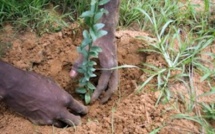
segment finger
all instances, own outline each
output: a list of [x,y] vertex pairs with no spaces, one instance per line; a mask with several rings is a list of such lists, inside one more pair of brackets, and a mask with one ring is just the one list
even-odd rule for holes
[[44,114],[42,113],[35,113],[35,112],[30,115],[29,114],[27,111],[26,113],[22,113],[23,116],[27,117],[27,119],[31,121],[33,124],[40,125],[52,125],[53,124],[53,120],[49,117],[48,116],[44,116]]
[[102,71],[102,73],[99,79],[98,84],[95,91],[94,92],[91,99],[91,103],[92,103],[96,100],[97,100],[100,95],[101,95],[102,91],[104,91],[107,87],[109,80],[109,79],[111,75],[112,71],[107,70],[109,71],[104,70],[106,71]]
[[6,90],[2,87],[0,87],[0,101],[4,99],[6,94],[5,91]]
[[76,77],[78,73],[78,69],[82,63],[84,58],[82,54],[80,54],[78,59],[74,62],[73,66],[70,72],[70,76],[73,78],[75,78]]
[[70,72],[70,77],[75,78],[78,74],[78,72],[72,69]]
[[71,96],[70,95],[70,100],[68,104],[67,105],[69,109],[70,109],[72,113],[76,114],[83,115],[87,114],[88,110],[88,108],[76,100]]
[[65,110],[62,114],[58,120],[63,122],[70,126],[76,126],[81,124],[81,120],[80,116],[77,116],[70,113],[69,111]]
[[111,76],[109,82],[109,86],[108,84],[109,87],[107,91],[105,93],[100,102],[102,103],[102,104],[107,102],[115,91],[117,90],[118,84],[118,79],[119,81],[118,74],[118,70],[114,70],[114,71]]
[[66,127],[67,125],[67,124],[61,121],[57,120],[56,119],[53,123],[54,126],[60,128]]
[[[0,101],[3,100],[4,97],[0,95]],[[0,90],[1,90],[1,89],[0,88]]]

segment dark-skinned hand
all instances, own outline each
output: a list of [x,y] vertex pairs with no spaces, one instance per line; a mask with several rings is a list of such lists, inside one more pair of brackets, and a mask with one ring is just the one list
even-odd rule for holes
[[54,125],[58,127],[63,127],[67,125],[71,126],[80,124],[81,120],[79,115],[83,115],[87,113],[87,108],[83,105],[77,101],[69,94],[64,90],[58,86],[55,82],[48,78],[32,72],[29,72],[18,69],[0,60],[0,94],[1,100],[5,102],[10,108],[24,116],[34,123],[41,125]]

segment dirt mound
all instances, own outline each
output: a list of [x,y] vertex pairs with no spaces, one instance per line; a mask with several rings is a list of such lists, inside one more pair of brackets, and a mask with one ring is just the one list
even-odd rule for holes
[[[195,124],[186,120],[172,120],[169,116],[180,112],[175,108],[176,104],[173,100],[170,104],[154,106],[158,97],[157,92],[152,92],[146,88],[141,94],[136,94],[135,90],[140,82],[143,82],[144,72],[136,68],[119,69],[120,77],[120,83],[118,92],[115,93],[110,101],[106,105],[101,105],[97,102],[89,107],[89,112],[86,116],[82,118],[82,125],[72,128],[73,127],[61,129],[50,126],[38,126],[34,125],[27,120],[15,113],[11,111],[3,104],[1,104],[0,113],[0,128],[1,134],[12,134],[16,133],[21,134],[47,134],[51,133],[64,134],[74,133],[81,134],[85,133],[94,134],[102,133],[103,134],[109,133],[124,134],[134,134],[132,133],[143,134],[148,133],[155,129],[163,126],[163,129],[159,132],[164,134],[171,133],[175,133],[194,132],[198,133],[198,125]],[[75,24],[61,32],[50,34],[46,34],[39,38],[35,33],[29,32],[14,34],[10,27],[8,26],[0,38],[2,42],[10,42],[12,46],[3,58],[3,60],[8,62],[19,68],[24,70],[33,71],[52,78],[57,82],[68,92],[72,94],[75,98],[79,99],[79,97],[73,92],[77,85],[77,80],[69,78],[69,72],[74,61],[78,56],[76,48],[81,42],[81,33]],[[144,32],[126,31],[118,31],[116,34],[116,40],[118,48],[118,57],[119,65],[129,64],[139,66],[141,67],[141,63],[148,61],[160,62],[162,64],[166,64],[155,55],[148,55],[143,53],[139,53],[138,50],[147,47],[147,43],[140,41],[135,38],[137,36],[150,36]],[[182,104],[177,106],[182,112],[184,107]]]

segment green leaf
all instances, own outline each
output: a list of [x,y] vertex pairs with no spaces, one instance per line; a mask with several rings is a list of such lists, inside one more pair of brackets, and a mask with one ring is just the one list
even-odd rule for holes
[[98,23],[93,26],[93,27],[95,31],[97,31],[101,29],[106,25],[102,23]]
[[90,7],[91,12],[96,13],[96,9],[97,5],[96,6],[97,0],[91,0],[91,9]]
[[81,46],[82,48],[83,46],[83,48],[87,46],[91,43],[92,43],[92,40],[88,38],[86,38],[82,41]]
[[102,12],[107,15],[109,13],[108,10],[107,10],[103,8],[102,9],[101,7],[100,12]]
[[207,77],[208,79],[211,74],[210,72],[206,72],[201,78],[201,82],[207,79]]
[[75,93],[84,94],[87,92],[85,88],[84,87],[80,87],[75,90],[77,92]]
[[94,22],[98,22],[102,17],[104,13],[105,12],[99,12],[95,14],[94,18]]
[[101,30],[96,34],[97,38],[101,38],[103,36],[107,35],[108,32],[104,30]]
[[89,31],[84,31],[83,34],[84,39],[81,44],[81,47],[85,47],[90,44],[92,44],[92,40],[88,32]]
[[86,30],[84,30],[83,33],[83,37],[87,39],[90,38],[89,32]]
[[88,62],[89,61],[84,60],[81,65],[82,67],[82,68],[87,66]]
[[83,84],[89,81],[89,77],[85,76],[85,77],[82,78],[78,81],[82,84]]
[[93,73],[89,76],[91,77],[93,77],[91,78],[98,76]]
[[90,68],[89,70],[93,72],[97,69],[94,68]]
[[157,134],[160,130],[162,128],[158,127],[160,128],[157,128],[150,132],[150,134]]
[[91,58],[98,58],[98,53],[93,51],[90,51],[89,54]]
[[92,46],[90,49],[90,51],[95,52],[99,52],[97,53],[102,52],[102,49],[100,47],[96,46]]
[[90,11],[86,11],[82,13],[80,17],[84,18],[89,17],[93,17],[94,13],[95,12]]
[[110,0],[102,0],[98,2],[100,3],[99,4],[100,6],[103,5],[107,4]]
[[91,0],[91,4],[89,5],[95,5],[97,2],[97,0]]
[[90,28],[90,36],[91,36],[93,41],[95,41],[98,37],[97,38],[96,34],[92,28]]
[[87,85],[88,88],[93,90],[97,88],[90,82],[88,82]]
[[88,61],[87,65],[88,63],[88,66],[92,66],[91,67],[95,65],[96,65],[98,64],[94,61]]
[[85,48],[81,49],[81,47],[77,47],[77,51],[83,55],[85,57],[87,57],[88,53],[88,52]]
[[96,77],[96,76],[92,71],[88,70],[88,76],[92,78],[92,77]]
[[88,104],[90,103],[91,99],[91,97],[89,93],[86,93],[85,96],[85,103]]

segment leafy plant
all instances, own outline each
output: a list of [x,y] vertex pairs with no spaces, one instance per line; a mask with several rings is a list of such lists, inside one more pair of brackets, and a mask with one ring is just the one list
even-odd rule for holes
[[0,27],[3,27],[5,23],[8,23],[14,26],[14,28],[20,29],[24,30],[22,29],[28,28],[37,32],[40,34],[46,32],[55,32],[60,30],[63,28],[68,26],[68,23],[77,19],[77,16],[80,16],[80,12],[83,12],[86,8],[89,2],[90,1],[84,0],[64,0],[60,1],[56,0],[22,0],[22,3],[18,0],[1,0],[0,3]]
[[[197,64],[200,64],[199,60],[199,55],[201,51],[212,44],[214,40],[214,37],[210,35],[205,35],[201,37],[194,37],[193,31],[191,30],[186,34],[188,38],[183,39],[181,35],[181,29],[176,24],[177,20],[173,20],[166,18],[165,22],[162,26],[159,21],[162,17],[158,18],[155,12],[154,8],[150,7],[150,14],[144,10],[140,8],[135,8],[139,11],[147,18],[152,25],[152,30],[153,30],[157,40],[155,43],[151,43],[149,48],[140,50],[140,51],[148,53],[155,53],[161,56],[164,61],[166,62],[164,66],[158,67],[152,64],[144,63],[143,64],[145,67],[143,71],[149,73],[149,77],[140,87],[138,91],[141,91],[146,84],[154,78],[157,78],[157,87],[161,92],[156,104],[160,101],[162,97],[166,97],[164,101],[168,101],[171,97],[171,93],[168,89],[169,81],[180,81],[186,83],[184,80],[185,77],[189,77],[190,72],[189,71],[190,66],[197,66]],[[139,39],[148,40],[142,37]]]
[[[156,41],[150,43],[146,42],[152,37],[138,37],[149,45],[146,49],[139,50],[142,52],[155,55],[163,60],[161,64],[155,64],[158,62],[154,61],[149,63],[143,63],[144,67],[142,70],[148,77],[138,88],[139,92],[143,90],[146,85],[149,85],[150,81],[157,79],[156,84],[153,83],[153,87],[160,92],[156,104],[157,106],[161,101],[166,102],[170,99],[174,101],[181,99],[185,107],[184,111],[177,108],[182,113],[174,115],[174,119],[184,119],[192,121],[199,124],[201,126],[200,133],[214,134],[215,130],[208,120],[213,121],[215,113],[214,109],[215,107],[214,102],[205,105],[203,102],[201,112],[198,106],[198,97],[206,97],[209,95],[214,95],[214,90],[200,95],[197,94],[198,87],[194,80],[194,74],[202,75],[201,81],[207,81],[213,83],[214,79],[214,69],[209,68],[206,63],[214,64],[214,53],[206,50],[212,46],[213,46],[215,38],[214,35],[214,25],[208,20],[213,14],[211,11],[211,5],[208,0],[204,0],[204,9],[197,11],[196,9],[196,5],[190,1],[182,3],[178,1],[173,1],[167,0],[158,2],[152,0],[148,0],[142,7],[136,6],[136,10],[142,13],[142,18],[140,16],[139,20],[143,18],[144,18],[144,22],[140,23],[146,25],[142,28],[151,32]],[[170,88],[173,83],[179,83],[186,87],[187,96],[179,92],[179,96],[175,96]],[[159,132],[160,128],[152,130],[153,134]],[[203,54],[210,58],[203,59]]]
[[202,103],[203,111],[205,113],[204,117],[207,119],[211,120],[215,120],[215,103],[208,104]]
[[87,10],[90,4],[90,1],[88,0],[60,0],[62,1],[56,0],[48,0],[50,1],[55,5],[59,5],[61,13],[66,14],[64,13],[69,13],[69,12],[73,14],[74,18],[77,19],[85,10],[86,12],[86,8]]
[[85,97],[84,98],[86,104],[90,104],[91,96],[95,89],[95,86],[90,82],[90,78],[97,76],[94,74],[95,68],[92,67],[97,64],[95,63],[97,62],[90,60],[93,58],[98,58],[98,54],[102,51],[100,47],[92,45],[99,38],[107,34],[107,31],[102,30],[103,26],[104,28],[104,24],[99,22],[104,13],[108,13],[107,12],[104,8],[98,8],[110,1],[108,0],[91,0],[91,5],[89,10],[82,13],[81,17],[84,18],[85,22],[89,29],[83,31],[83,38],[84,38],[81,44],[77,49],[78,52],[83,55],[83,62],[79,68],[78,71],[79,73],[83,74],[83,76],[79,81],[79,86],[76,90],[76,92],[81,94]]
[[53,32],[61,30],[62,28],[67,26],[65,19],[69,20],[74,19],[71,17],[71,13],[65,13],[61,15],[58,14],[59,10],[58,12],[59,6],[57,5],[52,5],[50,0],[22,0],[24,1],[20,2],[17,0],[13,0],[9,1],[5,0],[1,0],[3,1],[0,1],[0,26],[4,26],[4,22],[8,22],[17,28],[20,29],[30,28],[30,29],[40,33],[47,32]]

